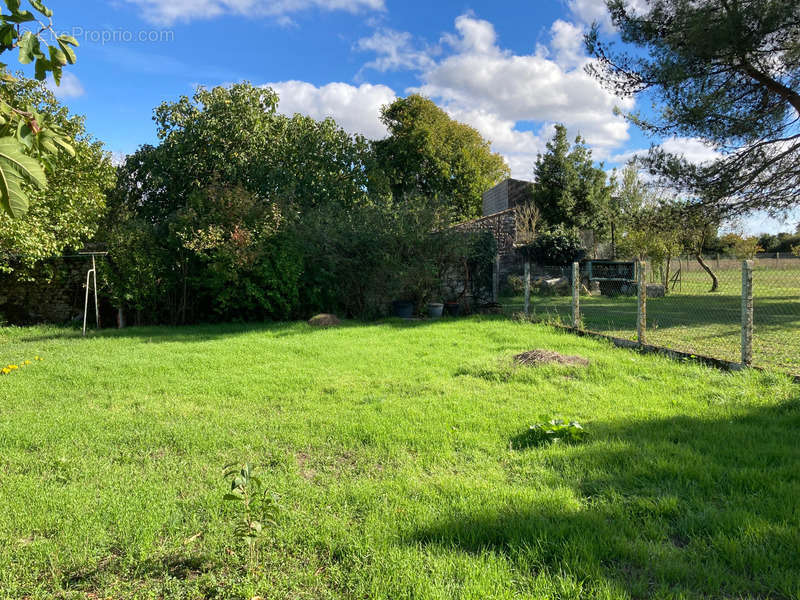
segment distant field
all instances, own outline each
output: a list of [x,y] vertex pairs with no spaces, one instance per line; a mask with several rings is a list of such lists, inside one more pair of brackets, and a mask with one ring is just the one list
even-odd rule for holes
[[[705,272],[684,271],[681,283],[666,298],[650,299],[648,303],[648,343],[732,361],[740,360],[741,310],[741,271],[733,268],[717,270],[721,288],[715,293],[709,293],[710,279]],[[756,268],[754,274],[754,361],[756,365],[800,374],[800,270]],[[585,329],[624,338],[635,339],[637,305],[634,297],[582,297],[582,315]],[[567,297],[532,297],[533,314],[557,316],[566,324],[571,320],[571,299]],[[507,311],[521,310],[523,297],[508,297],[501,300]]]

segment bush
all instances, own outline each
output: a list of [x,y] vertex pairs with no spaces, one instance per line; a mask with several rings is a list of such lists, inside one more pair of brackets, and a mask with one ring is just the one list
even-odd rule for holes
[[565,266],[585,258],[586,253],[577,230],[564,228],[560,226],[551,230],[540,232],[534,241],[519,249],[520,253],[537,264],[551,266]]

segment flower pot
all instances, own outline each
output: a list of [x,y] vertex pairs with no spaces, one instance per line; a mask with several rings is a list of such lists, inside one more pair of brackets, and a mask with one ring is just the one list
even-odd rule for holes
[[430,318],[435,319],[441,318],[443,314],[444,308],[444,304],[438,303],[428,303],[428,313]]
[[414,303],[410,301],[394,301],[392,304],[393,312],[393,316],[400,318],[406,319],[410,319],[413,317],[414,309]]
[[458,317],[461,313],[461,306],[459,302],[447,302],[445,305],[445,309],[448,316]]

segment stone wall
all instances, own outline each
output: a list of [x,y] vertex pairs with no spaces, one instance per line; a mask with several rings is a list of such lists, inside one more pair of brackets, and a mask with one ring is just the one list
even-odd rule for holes
[[63,324],[82,317],[84,300],[86,272],[89,268],[85,260],[71,261],[55,259],[41,264],[37,269],[37,279],[33,281],[21,280],[6,274],[0,275],[0,319],[14,325],[26,325],[40,323],[50,323]]

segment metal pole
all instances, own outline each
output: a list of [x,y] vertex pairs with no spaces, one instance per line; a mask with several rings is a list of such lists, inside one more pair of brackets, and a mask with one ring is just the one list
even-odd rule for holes
[[88,310],[89,294],[89,289],[91,273],[91,270],[87,272],[86,282],[85,303],[82,334],[86,337],[87,321]]
[[746,367],[752,365],[752,348],[754,321],[753,282],[753,266],[754,262],[751,260],[744,260],[742,266],[742,319],[741,342],[741,364]]
[[95,258],[92,254],[92,271],[94,294],[95,306],[96,322],[96,326],[99,330],[100,326],[99,307],[97,292],[96,269]]

